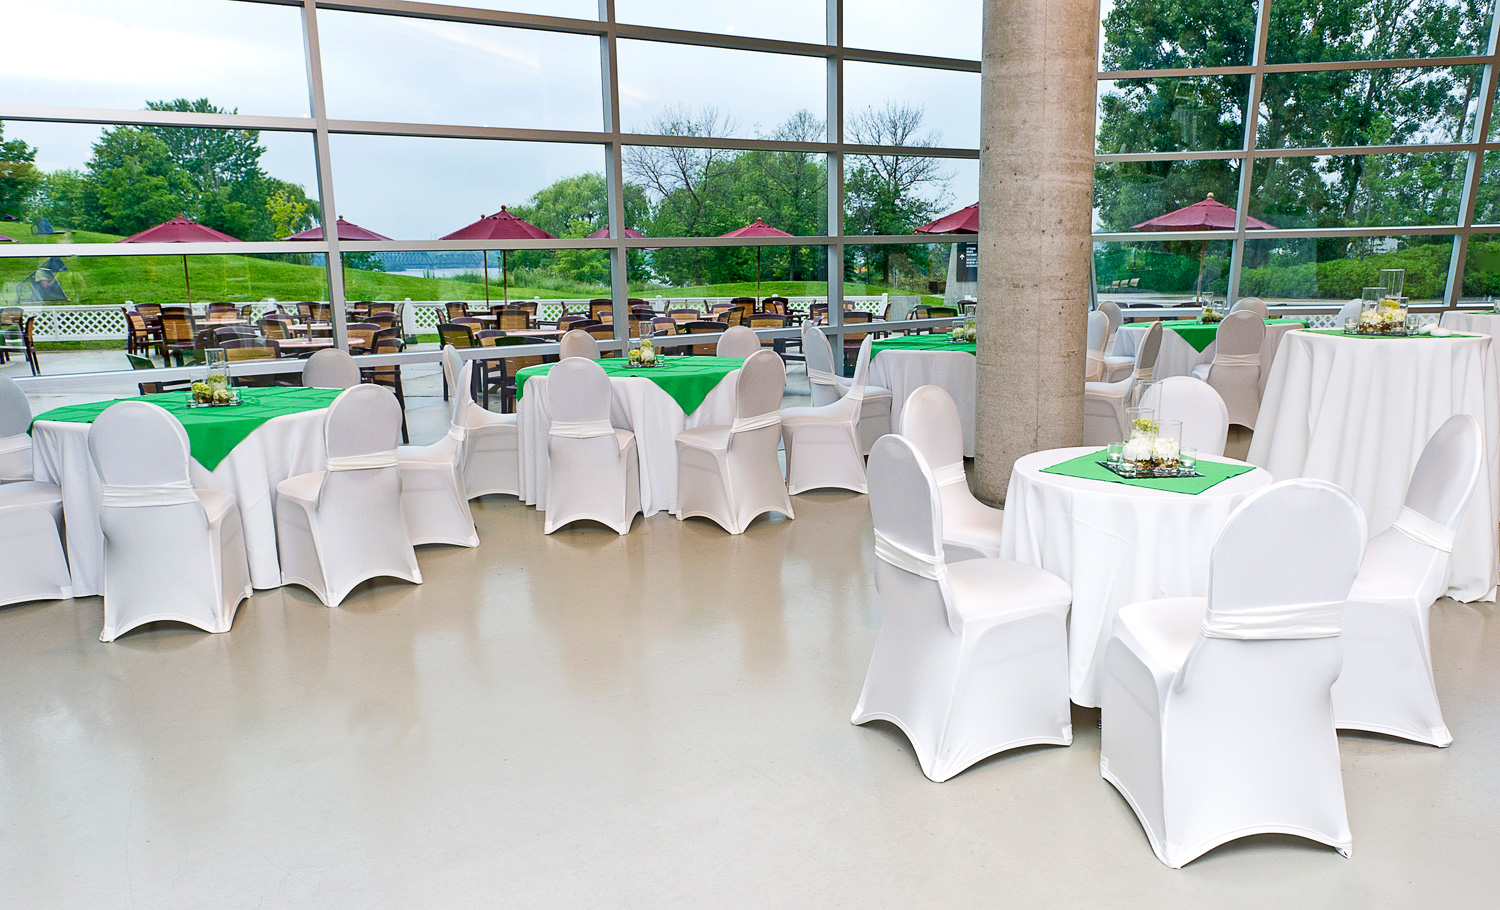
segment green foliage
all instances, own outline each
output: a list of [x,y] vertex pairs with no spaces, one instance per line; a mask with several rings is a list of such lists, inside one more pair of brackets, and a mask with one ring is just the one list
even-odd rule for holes
[[23,206],[39,188],[44,178],[34,164],[36,149],[21,140],[4,141],[4,124],[0,121],[0,213],[20,216]]
[[1274,256],[1268,264],[1242,270],[1239,293],[1246,296],[1301,298],[1306,299],[1351,299],[1360,297],[1364,288],[1374,286],[1382,269],[1405,268],[1405,294],[1412,299],[1440,299],[1444,293],[1452,248],[1450,243],[1424,243],[1389,252],[1375,253],[1355,258],[1309,259],[1311,241],[1296,241],[1305,245],[1302,250]]

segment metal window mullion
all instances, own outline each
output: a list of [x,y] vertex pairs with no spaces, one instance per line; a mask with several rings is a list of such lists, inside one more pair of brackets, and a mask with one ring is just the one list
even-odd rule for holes
[[342,258],[337,231],[337,215],[323,82],[315,0],[303,0],[303,21],[310,101],[314,125],[314,140],[322,225],[324,238],[323,242],[334,342],[338,348],[348,351],[345,289],[343,281]]
[[832,147],[826,164],[827,174],[828,233],[832,242],[826,247],[828,324],[834,336],[833,352],[835,369],[842,374],[844,363],[844,342],[842,301],[844,294],[844,174],[843,33],[843,0],[826,0],[826,42],[832,50],[828,57],[827,82],[827,138]]
[[609,228],[609,257],[611,277],[611,307],[614,338],[623,351],[628,350],[630,339],[630,315],[628,299],[628,248],[623,244],[625,223],[624,204],[623,149],[621,141],[618,58],[615,0],[599,0],[599,16],[606,24],[606,31],[600,38],[601,68],[601,97],[603,101],[604,127],[610,138],[605,147],[607,162],[606,180]]
[[1478,145],[1469,154],[1459,215],[1459,231],[1454,241],[1444,299],[1445,308],[1455,308],[1462,297],[1464,271],[1466,264],[1468,243],[1473,231],[1478,193],[1485,163],[1484,144],[1487,140],[1492,118],[1497,75],[1497,64],[1500,60],[1500,16],[1493,16],[1487,49],[1489,54],[1481,80],[1480,101],[1473,139]]
[[1272,0],[1261,0],[1258,7],[1256,44],[1252,63],[1256,70],[1251,73],[1244,127],[1244,156],[1241,160],[1241,170],[1236,208],[1236,226],[1231,255],[1229,280],[1226,290],[1226,302],[1231,305],[1238,299],[1240,279],[1246,252],[1246,237],[1252,188],[1265,60]]

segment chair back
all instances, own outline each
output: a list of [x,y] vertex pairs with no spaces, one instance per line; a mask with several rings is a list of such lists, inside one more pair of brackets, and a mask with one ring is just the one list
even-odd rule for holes
[[[851,398],[861,402],[864,398],[867,380],[872,355],[873,335],[867,334],[860,345],[853,377],[850,388],[844,393],[844,398]],[[857,408],[855,417],[858,421]]]
[[471,328],[464,324],[449,322],[437,326],[440,344],[445,346],[450,345],[461,348],[475,347],[475,341]]
[[1259,298],[1253,297],[1244,297],[1237,300],[1231,309],[1231,315],[1243,311],[1253,312],[1263,320],[1270,318],[1267,305]]
[[1336,319],[1335,328],[1342,329],[1348,319],[1357,319],[1360,315],[1362,309],[1363,301],[1359,298],[1355,298],[1340,307]]
[[1221,395],[1206,382],[1189,376],[1175,376],[1147,384],[1140,398],[1140,406],[1154,409],[1158,419],[1180,420],[1182,424],[1181,446],[1196,448],[1200,454],[1222,456],[1226,445],[1229,420],[1227,407]]
[[278,351],[267,341],[257,338],[233,338],[224,341],[219,345],[224,351],[227,360],[231,362],[244,362],[270,360],[278,359]]
[[375,323],[364,322],[350,324],[346,326],[347,337],[350,345],[368,350],[372,346],[375,333],[381,330],[382,326]]
[[501,330],[527,330],[530,326],[530,317],[526,310],[510,305],[493,306],[491,311],[495,319],[496,327]]
[[[160,317],[162,306],[155,304],[137,304],[135,308],[141,314],[149,320]],[[0,316],[0,323],[3,323],[3,316]]]
[[396,310],[396,305],[394,301],[369,301],[367,308],[367,315],[372,316],[384,313],[395,314]]
[[1263,317],[1250,310],[1243,310],[1232,313],[1221,322],[1217,330],[1215,361],[1228,357],[1252,358],[1255,366],[1259,367],[1259,356],[1265,336],[1265,323]]
[[348,389],[360,383],[360,373],[358,365],[351,355],[338,349],[325,349],[314,352],[307,362],[302,373],[302,385],[306,387],[333,389]]
[[546,386],[550,416],[554,423],[573,424],[608,422],[611,414],[612,392],[608,376],[596,362],[582,357],[566,358],[549,370]]
[[399,329],[400,318],[396,312],[387,310],[380,312],[372,312],[367,316],[366,321],[368,324],[372,324],[382,329]]
[[678,323],[670,317],[662,316],[651,318],[650,324],[652,335],[674,335],[678,333]]
[[580,329],[598,341],[602,341],[609,342],[614,340],[614,327],[610,324],[597,324],[584,327]]
[[231,326],[218,326],[212,330],[215,341],[220,342],[244,338],[256,338],[260,336],[255,329],[249,326],[235,325]]
[[330,406],[325,421],[325,454],[331,459],[378,455],[395,450],[399,437],[401,420],[400,405],[388,389],[370,384],[360,384],[343,391]]
[[[1399,528],[1419,541],[1440,544],[1439,549],[1451,550],[1453,533],[1458,528],[1473,494],[1485,462],[1485,456],[1482,432],[1475,418],[1465,413],[1451,417],[1441,425],[1425,446],[1414,468],[1403,504],[1403,513],[1396,523]],[[1442,535],[1411,520],[1408,511],[1448,532]],[[1434,541],[1420,540],[1423,536],[1438,539]]]
[[827,338],[812,320],[808,319],[802,324],[802,349],[804,353],[813,406],[820,407],[833,403],[842,397],[835,377],[832,347]]
[[603,313],[612,309],[612,300],[608,298],[597,298],[590,300],[588,307],[588,314],[590,319],[603,321]]
[[[731,327],[725,322],[705,320],[701,319],[689,322],[682,326],[681,330],[687,334],[723,333]],[[717,344],[697,344],[688,346],[686,350],[696,356],[714,356],[717,350]]]
[[268,314],[260,320],[259,325],[264,336],[270,339],[285,340],[291,336],[289,327],[291,320],[282,314]]
[[26,434],[31,426],[32,414],[28,400],[19,385],[8,376],[0,376],[0,438],[18,436]]
[[196,334],[196,330],[192,315],[186,308],[176,307],[167,307],[162,310],[160,317],[164,339],[167,343],[184,344],[192,344]]
[[225,302],[215,302],[208,305],[207,310],[207,314],[211,317],[220,316],[238,316],[238,310],[233,304]]
[[946,575],[942,537],[943,524],[941,502],[936,484],[922,454],[910,440],[891,433],[877,440],[870,453],[867,471],[870,505],[874,526],[877,558],[904,573],[940,582]]
[[[869,312],[851,310],[846,307],[842,317],[845,326],[868,323],[874,319]],[[867,337],[868,333],[862,332],[846,332],[844,344],[846,348],[859,344]]]
[[449,322],[452,322],[459,318],[465,317],[469,316],[466,303],[455,301],[445,303],[445,311]]
[[785,389],[785,367],[783,361],[774,351],[757,348],[747,358],[739,373],[736,389],[736,419],[734,431],[741,432],[760,428],[748,424],[769,415],[774,415],[778,424],[781,403]]
[[309,304],[309,316],[312,321],[320,323],[331,323],[332,319],[331,312],[331,304],[322,302],[313,302]]
[[1113,337],[1123,323],[1123,315],[1119,306],[1112,301],[1102,301],[1098,306],[1096,311],[1104,313],[1108,321],[1108,332],[1107,337]]
[[1160,321],[1153,321],[1142,340],[1137,352],[1135,370],[1133,376],[1135,380],[1147,382],[1152,381],[1161,343],[1163,329]]
[[745,326],[731,326],[720,339],[716,347],[716,355],[722,357],[747,358],[761,350],[761,343],[759,338],[752,329]]
[[912,392],[902,409],[899,432],[922,454],[938,486],[942,487],[955,482],[967,482],[964,466],[964,443],[962,423],[956,404],[948,393],[939,386],[923,385]]
[[456,379],[450,399],[450,435],[460,438],[467,434],[467,411],[472,401],[473,377],[475,363],[471,361],[465,362],[454,347],[448,346],[443,349],[444,366]]
[[597,360],[601,357],[598,343],[594,336],[585,330],[571,329],[563,336],[560,343],[560,358],[565,360],[571,358],[583,358],[591,360]]
[[1087,347],[1088,351],[1102,354],[1109,336],[1109,321],[1107,315],[1096,310],[1088,314],[1087,327]]
[[88,450],[101,482],[108,487],[158,487],[166,485],[190,485],[190,444],[183,425],[162,407],[143,401],[124,401],[106,408],[95,420],[88,433]]

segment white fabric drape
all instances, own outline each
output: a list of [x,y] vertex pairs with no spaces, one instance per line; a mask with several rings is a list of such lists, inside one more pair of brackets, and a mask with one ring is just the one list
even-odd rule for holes
[[[1211,344],[1202,352],[1197,351],[1174,331],[1167,329],[1162,332],[1162,342],[1154,373],[1155,379],[1164,379],[1173,376],[1191,376],[1194,366],[1212,363],[1216,355],[1216,343]],[[1280,346],[1287,333],[1303,327],[1295,324],[1266,324],[1266,331],[1259,358],[1261,373],[1259,388],[1263,394],[1266,382]],[[1134,356],[1147,328],[1147,323],[1134,323],[1121,327],[1114,336],[1109,354],[1119,356]]]
[[926,385],[938,386],[948,392],[958,409],[963,429],[964,453],[967,458],[975,456],[975,414],[977,398],[977,357],[963,351],[885,350],[877,353],[872,360],[869,381],[872,385],[890,389],[893,395],[891,426],[900,426],[901,412],[907,399],[916,389]]
[[1488,461],[1456,535],[1446,593],[1461,601],[1493,600],[1497,578],[1497,524],[1500,518],[1500,384],[1489,336],[1436,339],[1354,339],[1303,332],[1288,335],[1266,390],[1248,460],[1269,470],[1277,480],[1311,476],[1331,481],[1351,493],[1364,509],[1372,538],[1393,526],[1402,511],[1409,478],[1428,440],[1452,415],[1469,414],[1480,423]]

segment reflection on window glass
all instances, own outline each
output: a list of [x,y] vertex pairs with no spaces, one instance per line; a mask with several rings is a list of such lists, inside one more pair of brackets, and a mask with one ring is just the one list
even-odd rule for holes
[[1461,153],[1412,154],[1331,156],[1259,159],[1255,165],[1251,213],[1281,229],[1450,224],[1456,223],[1467,158]]
[[[1126,162],[1098,162],[1095,166],[1093,225],[1097,232],[1122,232],[1136,230],[1201,230],[1234,229],[1239,182],[1240,162],[1236,160],[1197,160],[1192,161]],[[1163,218],[1190,206],[1198,207],[1169,219]],[[1155,224],[1149,224],[1155,219],[1165,219]]]
[[618,49],[622,125],[627,132],[662,135],[687,135],[705,138],[775,138],[807,113],[821,120],[826,110],[826,59],[685,46],[657,42],[619,40]]
[[138,110],[152,101],[205,98],[219,108],[253,114],[308,116],[309,110],[301,14],[296,8],[221,0],[50,0],[44,3],[11,3],[5,8],[6,46],[0,57],[0,80],[7,103]]
[[1483,69],[1478,66],[1409,69],[1345,70],[1320,73],[1271,73],[1264,77],[1258,144],[1264,148],[1293,148],[1463,142],[1471,138]]
[[1468,241],[1463,273],[1461,298],[1462,302],[1482,302],[1492,307],[1500,297],[1500,234],[1471,235]]
[[845,158],[845,233],[852,235],[897,235],[913,233],[918,227],[978,200],[978,160],[893,155],[881,156],[850,155]]
[[848,47],[922,55],[979,60],[982,28],[982,14],[980,0],[927,0],[921,6],[921,15],[914,15],[912,6],[898,0],[844,0],[844,43]]
[[[500,304],[507,301],[590,298],[610,295],[610,268],[607,252],[587,250],[515,250],[502,251],[394,251],[343,253],[346,297],[351,300],[474,301],[476,306]],[[556,318],[559,312],[541,318]]]
[[824,4],[802,0],[759,0],[753,4],[739,0],[616,0],[616,18],[617,22],[732,35],[741,35],[797,42],[823,44],[826,39],[826,8]]
[[694,305],[706,298],[758,297],[782,296],[792,298],[826,294],[827,258],[825,247],[790,245],[761,247],[669,248],[631,251],[629,283],[631,296],[650,299],[660,296],[669,299],[697,298]]
[[[868,137],[905,140],[895,144],[920,144],[957,148],[978,148],[980,74],[897,66],[850,62],[845,65],[844,103],[846,114],[846,141],[861,143]],[[892,132],[884,120],[893,109],[905,112],[909,120],[899,132]]]
[[903,318],[916,304],[951,305],[977,296],[977,254],[965,248],[969,244],[939,244],[851,245],[845,248],[845,296],[889,294],[893,296],[890,318]]
[[567,195],[572,182],[588,174],[587,185],[577,189],[583,198],[572,211],[594,214],[602,219],[604,151],[598,146],[477,140],[337,135],[330,137],[337,196],[341,214],[364,227],[399,240],[431,240],[449,234],[506,205],[520,212],[541,194]]
[[1253,0],[1229,0],[1217,3],[1164,3],[1160,0],[1101,0],[1100,70],[1106,71],[1247,65],[1251,62],[1256,41],[1257,3]]
[[1269,63],[1321,62],[1482,55],[1489,39],[1491,3],[1487,0],[1424,0],[1394,4],[1372,0],[1349,0],[1334,7],[1309,0],[1279,0],[1271,5],[1267,52]]
[[594,37],[374,14],[320,11],[318,15],[327,110],[332,118],[546,129],[596,130],[602,127],[602,112],[598,39]]
[[[703,148],[626,147],[624,157],[628,202],[641,199],[632,227],[652,237],[716,237],[762,221],[767,227],[794,236],[819,236],[827,233],[827,156],[801,152],[741,151]],[[822,124],[810,120],[805,126],[807,133],[820,133]]]
[[1308,239],[1248,240],[1239,289],[1241,296],[1257,296],[1271,303],[1297,303],[1339,305],[1361,296],[1363,288],[1377,285],[1380,269],[1406,269],[1405,294],[1415,303],[1441,302],[1445,291],[1453,237],[1441,236],[1312,238]]
[[1480,175],[1473,220],[1473,224],[1500,224],[1500,153],[1490,152],[1485,154],[1483,162],[1484,166]]
[[1098,242],[1093,243],[1096,292],[1100,300],[1111,300],[1123,307],[1149,307],[1178,306],[1223,299],[1227,292],[1232,243],[1228,241],[1178,240],[1154,241]]
[[1097,151],[1102,154],[1239,149],[1244,143],[1244,111],[1248,102],[1249,76],[1222,77],[1176,78],[1100,81],[1098,89],[1097,122]]

